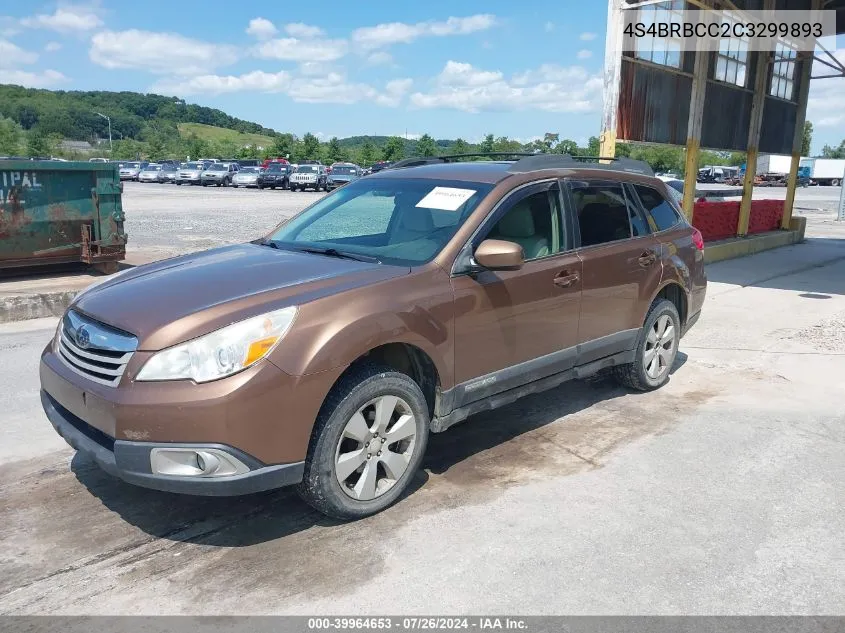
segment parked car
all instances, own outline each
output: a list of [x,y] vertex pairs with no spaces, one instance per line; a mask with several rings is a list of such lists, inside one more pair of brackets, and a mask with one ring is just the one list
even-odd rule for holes
[[147,165],[140,162],[125,162],[120,164],[119,169],[119,176],[120,180],[128,180],[137,181],[142,168]]
[[369,169],[369,173],[376,173],[385,169],[389,168],[392,164],[392,163],[388,161],[378,161],[372,165]]
[[277,189],[275,188],[289,189],[289,177],[293,170],[292,165],[274,162],[270,164],[267,168],[262,169],[258,177],[257,182],[258,187],[262,189],[266,188]]
[[177,185],[186,184],[199,185],[201,182],[202,173],[207,166],[201,162],[188,162],[180,168],[176,182]]
[[296,169],[289,177],[289,187],[291,191],[305,190],[307,188],[311,188],[315,191],[328,190],[328,178],[325,166],[317,164],[300,164]]
[[162,183],[172,184],[175,183],[178,177],[180,169],[180,164],[170,163],[169,164],[163,165],[161,169],[158,173],[158,181]]
[[236,188],[239,187],[259,187],[258,181],[261,171],[259,167],[251,167],[242,167],[232,178],[231,185]]
[[252,243],[231,245],[131,268],[75,296],[40,359],[41,400],[48,419],[71,446],[117,477],[140,486],[188,494],[239,495],[295,484],[306,501],[327,515],[347,519],[367,516],[388,507],[406,492],[423,460],[430,432],[442,432],[473,414],[605,369],[628,388],[647,392],[667,383],[682,337],[699,318],[706,292],[702,235],[686,222],[666,187],[645,165],[625,158],[611,164],[585,164],[561,155],[534,155],[515,162],[449,163],[436,158],[423,167],[395,168],[348,184]]
[[159,182],[159,176],[162,169],[161,165],[152,163],[143,168],[139,173],[137,180],[140,182]]
[[333,163],[329,169],[328,178],[328,188],[333,189],[358,179],[363,175],[360,167],[352,163]]
[[[708,201],[712,202],[733,201],[741,201],[743,191],[742,187],[712,183],[697,183],[695,197],[697,201]],[[682,205],[684,186],[684,181],[676,178],[664,176],[659,177],[668,187],[670,193],[679,206]]]
[[290,162],[286,158],[280,157],[274,158],[268,158],[263,161],[261,165],[264,169],[268,168],[272,164],[277,163],[285,165],[290,165]]
[[200,178],[200,182],[202,186],[213,185],[226,187],[230,185],[234,176],[239,170],[237,163],[224,163],[220,162],[211,165],[203,171]]

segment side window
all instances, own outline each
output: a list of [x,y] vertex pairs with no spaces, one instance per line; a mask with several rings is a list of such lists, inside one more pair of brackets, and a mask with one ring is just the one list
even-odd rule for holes
[[569,182],[581,235],[581,247],[591,246],[632,238],[631,218],[631,209],[626,200],[623,188],[620,183],[604,182]]
[[636,185],[635,189],[643,207],[654,221],[656,231],[663,231],[669,229],[675,226],[680,222],[680,218],[675,210],[663,197],[658,191],[652,188],[641,185]]
[[522,246],[526,260],[538,259],[561,251],[561,237],[557,191],[543,191],[527,195],[511,203],[506,203],[511,206],[496,223],[486,237],[518,243]]

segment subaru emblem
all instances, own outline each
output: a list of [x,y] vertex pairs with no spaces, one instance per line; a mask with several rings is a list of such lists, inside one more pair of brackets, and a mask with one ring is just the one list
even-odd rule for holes
[[89,333],[83,324],[76,332],[75,337],[77,345],[82,349],[87,349],[90,344],[90,337]]

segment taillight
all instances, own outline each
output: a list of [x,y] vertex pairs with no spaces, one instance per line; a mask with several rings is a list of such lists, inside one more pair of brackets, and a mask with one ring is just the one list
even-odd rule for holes
[[694,243],[698,250],[704,250],[704,244],[703,237],[701,233],[698,229],[693,228],[692,239]]

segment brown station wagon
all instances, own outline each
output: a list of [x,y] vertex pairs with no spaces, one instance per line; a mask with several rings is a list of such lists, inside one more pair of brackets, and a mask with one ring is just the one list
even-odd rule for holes
[[238,495],[294,484],[312,506],[334,517],[357,518],[380,511],[398,499],[421,464],[429,432],[440,432],[473,414],[605,369],[630,388],[647,391],[666,384],[682,336],[699,317],[706,291],[701,235],[686,222],[664,184],[643,163],[627,160],[590,164],[567,156],[535,155],[507,161],[450,162],[446,159],[409,160],[336,190],[255,242],[178,257],[125,271],[80,294],[64,315],[41,360],[42,403],[50,421],[69,444],[126,482],[161,490],[200,495]]

